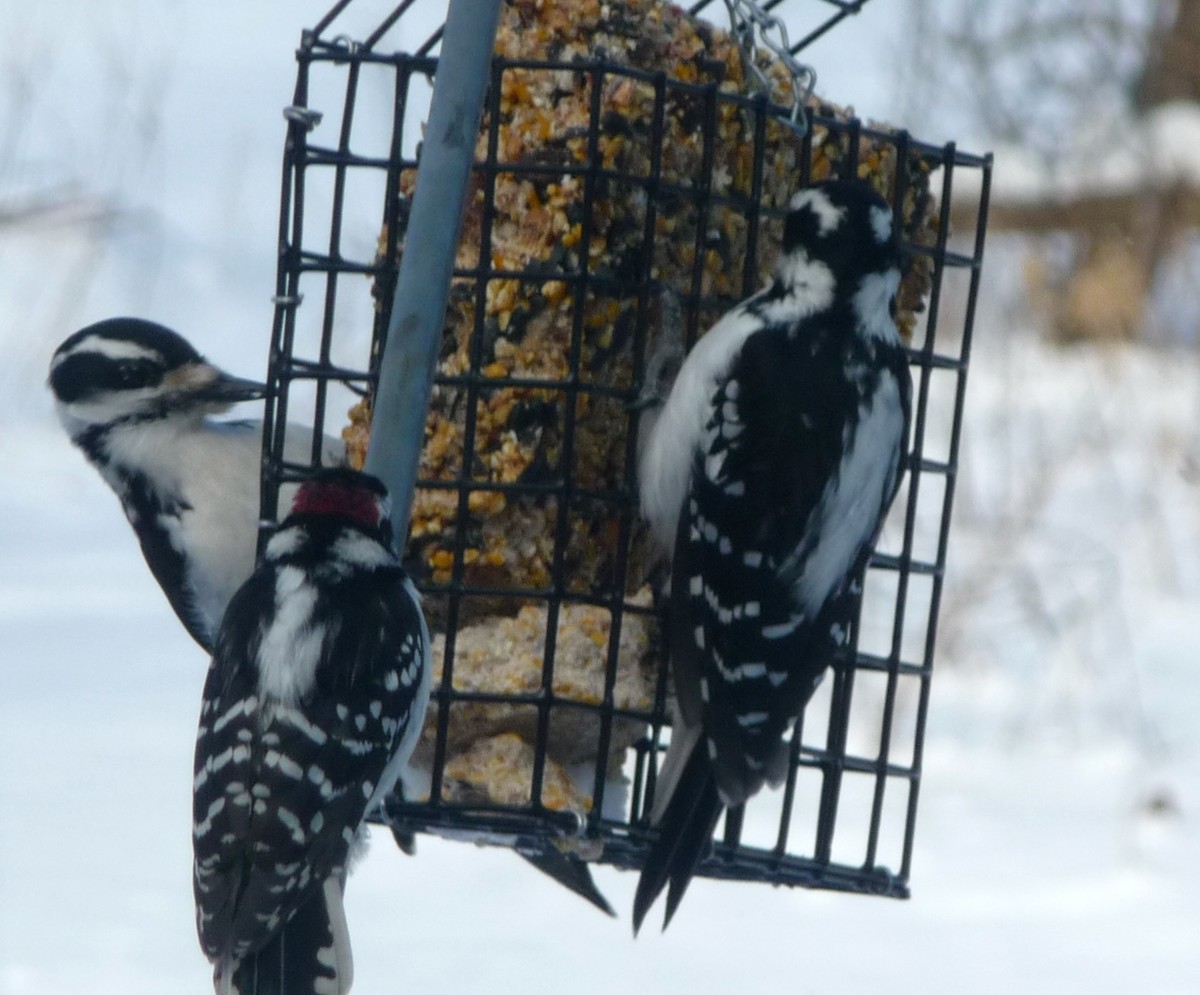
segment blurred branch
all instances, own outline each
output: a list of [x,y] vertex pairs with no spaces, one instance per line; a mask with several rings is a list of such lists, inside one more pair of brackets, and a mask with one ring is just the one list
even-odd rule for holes
[[1200,100],[1200,0],[1178,0],[1174,5],[1159,1],[1156,21],[1143,73],[1137,85],[1135,99],[1138,107],[1145,109],[1176,100]]
[[[1145,224],[1148,214],[1154,214],[1175,229],[1200,226],[1200,191],[1185,182],[1176,182],[1165,186],[1118,192],[1085,190],[1067,197],[1054,197],[992,201],[987,224],[992,231],[1014,230],[1038,234],[1060,231],[1089,235],[1109,235],[1117,233],[1130,236]],[[974,206],[969,204],[957,204],[950,223],[968,231],[974,223]]]
[[72,185],[43,192],[10,198],[4,202],[0,202],[0,228],[13,228],[35,224],[63,224],[86,225],[113,220],[120,216],[121,210],[107,201],[77,193]]

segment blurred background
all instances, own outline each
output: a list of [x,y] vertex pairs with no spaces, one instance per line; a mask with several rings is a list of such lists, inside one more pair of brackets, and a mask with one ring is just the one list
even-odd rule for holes
[[[930,141],[996,153],[996,174],[932,702],[910,903],[698,880],[669,935],[628,939],[633,876],[602,868],[596,878],[623,918],[609,922],[502,853],[424,838],[414,861],[378,837],[348,892],[359,992],[678,991],[892,991],[1194,993],[1200,986],[1200,259],[1200,0],[874,0],[802,54],[817,69],[820,96]],[[50,353],[74,329],[116,313],[144,316],[177,328],[218,364],[245,376],[262,375],[272,311],[283,107],[291,98],[298,33],[325,13],[327,0],[48,0],[0,5],[0,771],[0,994],[206,992],[210,982],[191,924],[189,779],[196,706],[206,662],[172,618],[127,533],[117,502],[58,430],[44,382]],[[783,15],[820,0],[786,0]]]

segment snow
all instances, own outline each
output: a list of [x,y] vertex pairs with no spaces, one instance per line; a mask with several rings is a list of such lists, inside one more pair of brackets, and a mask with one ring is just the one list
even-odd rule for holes
[[[1030,323],[1014,304],[1018,265],[1000,242],[990,249],[973,371],[951,560],[928,731],[910,902],[697,880],[668,934],[629,938],[634,876],[601,867],[595,877],[622,917],[611,922],[507,853],[424,836],[410,859],[379,834],[349,883],[348,910],[356,957],[356,991],[608,992],[847,991],[1189,995],[1200,989],[1200,677],[1200,500],[1200,367],[1194,355],[1121,348],[1057,352],[1014,330]],[[282,105],[290,100],[294,40],[326,5],[122,1],[103,6],[65,1],[0,7],[0,53],[5,78],[30,84],[27,98],[0,107],[0,205],[30,193],[70,189],[71,205],[17,225],[0,223],[0,455],[5,460],[0,515],[0,995],[205,993],[209,969],[195,942],[190,883],[190,763],[205,659],[178,625],[143,565],[115,499],[55,426],[43,379],[52,348],[83,323],[117,313],[139,314],[178,326],[219,363],[248,377],[261,368],[270,313]],[[866,112],[871,92],[837,94]]]

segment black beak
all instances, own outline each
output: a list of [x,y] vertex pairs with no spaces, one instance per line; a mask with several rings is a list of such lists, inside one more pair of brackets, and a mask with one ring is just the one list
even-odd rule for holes
[[243,401],[260,400],[270,395],[270,387],[263,383],[234,377],[219,371],[216,378],[196,391],[196,396],[203,400],[226,404],[230,404]]

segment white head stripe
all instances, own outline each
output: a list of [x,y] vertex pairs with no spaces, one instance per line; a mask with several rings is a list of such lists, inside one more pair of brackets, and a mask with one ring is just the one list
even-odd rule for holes
[[128,359],[148,359],[162,362],[162,356],[158,351],[135,342],[121,339],[113,339],[98,335],[89,335],[67,351],[56,355],[52,363],[53,369],[67,358],[80,353],[93,353],[113,360]]
[[869,211],[870,223],[876,239],[878,243],[885,244],[892,236],[892,213],[890,209],[882,206],[872,206]]
[[844,218],[846,214],[846,208],[836,206],[825,192],[815,189],[808,189],[797,192],[791,199],[789,209],[794,211],[806,206],[813,212],[818,221],[819,235],[826,235],[835,228]]

